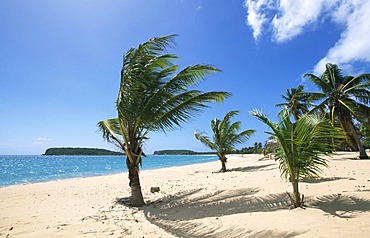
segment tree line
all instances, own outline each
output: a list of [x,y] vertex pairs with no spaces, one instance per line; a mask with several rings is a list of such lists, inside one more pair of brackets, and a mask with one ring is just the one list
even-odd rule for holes
[[122,153],[108,150],[104,149],[92,148],[73,148],[69,147],[65,148],[61,147],[62,148],[48,148],[43,155],[49,156],[54,155],[54,156],[59,155],[71,156],[74,155],[88,155],[100,156],[109,155],[125,155]]

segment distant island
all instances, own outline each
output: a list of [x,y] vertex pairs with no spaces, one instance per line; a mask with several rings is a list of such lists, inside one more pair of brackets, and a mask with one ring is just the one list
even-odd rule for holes
[[215,154],[215,152],[196,152],[189,150],[161,150],[159,151],[154,151],[153,155],[198,155],[211,154]]
[[43,155],[49,156],[58,155],[93,155],[97,156],[110,155],[124,155],[123,153],[112,151],[104,149],[92,148],[73,148],[67,147],[69,148],[65,148],[61,147],[63,148],[48,148]]

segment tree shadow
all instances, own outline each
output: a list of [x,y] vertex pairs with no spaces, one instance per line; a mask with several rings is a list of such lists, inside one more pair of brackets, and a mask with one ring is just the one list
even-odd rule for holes
[[227,171],[247,172],[251,172],[264,171],[271,170],[275,169],[275,165],[271,164],[267,164],[265,165],[250,166],[244,167],[239,167],[230,169]]
[[357,215],[352,213],[357,212],[365,212],[370,211],[370,201],[365,199],[359,198],[358,197],[339,194],[331,194],[333,195],[328,195],[316,198],[318,199],[313,201],[308,204],[313,207],[317,208],[331,215],[342,218],[353,218]]
[[354,154],[349,154],[345,152],[337,152],[332,155],[328,157],[330,158],[330,159],[334,161],[341,161],[356,160],[360,160],[359,157],[358,152]]
[[131,206],[131,198],[129,197],[125,197],[121,198],[116,198],[115,203],[115,204],[119,204],[124,206],[129,207]]
[[353,178],[345,177],[321,177],[317,178],[304,178],[300,181],[302,182],[309,183],[316,183],[327,182],[339,180],[346,179],[351,179]]
[[287,209],[290,204],[289,199],[285,193],[262,196],[257,197],[253,196],[260,190],[257,188],[244,189],[229,191],[218,191],[213,193],[201,194],[202,189],[196,189],[185,191],[168,196],[149,205],[143,208],[147,220],[153,224],[163,229],[167,232],[178,237],[292,237],[299,234],[296,232],[288,232],[272,230],[255,231],[244,228],[236,227],[209,226],[200,223],[198,219],[207,218],[212,218],[216,220],[225,215],[230,215],[243,213],[262,212],[270,212],[282,209]]
[[[261,212],[269,212],[289,208],[290,204],[290,201],[286,193],[272,194],[257,197],[252,195],[256,194],[260,190],[257,188],[248,188],[250,189],[228,190],[222,190],[212,193],[200,195],[201,189],[196,189],[180,192],[173,195],[169,195],[162,199],[152,203],[145,207],[144,210],[159,218],[169,220],[189,220],[210,217],[217,217],[225,215],[230,215],[242,213]],[[181,216],[177,215],[181,212]]]
[[214,237],[224,237],[253,238],[276,237],[295,237],[302,233],[296,232],[289,232],[273,230],[269,230],[255,231],[244,228],[239,228],[234,226],[226,229],[220,225],[211,227],[202,223],[194,221],[173,221],[154,219],[148,216],[147,215],[147,219],[153,224],[164,230],[170,234],[176,237],[180,237],[199,238],[205,237],[209,238]]

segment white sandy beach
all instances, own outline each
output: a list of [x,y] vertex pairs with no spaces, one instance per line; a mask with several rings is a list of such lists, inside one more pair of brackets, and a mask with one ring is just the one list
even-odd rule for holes
[[[141,172],[141,183],[147,206],[140,208],[131,208],[126,205],[130,190],[126,173],[114,175],[5,187],[0,189],[0,237],[370,237],[370,160],[352,160],[358,154],[341,152],[330,159],[329,168],[323,170],[322,178],[300,183],[300,190],[305,196],[306,209],[289,210],[289,200],[285,191],[292,192],[291,184],[280,177],[277,161],[262,159],[262,155],[231,156],[227,165],[231,172],[221,173],[212,173],[219,170],[221,165],[219,161],[209,163]],[[149,189],[154,186],[160,186],[161,192],[152,194]]]

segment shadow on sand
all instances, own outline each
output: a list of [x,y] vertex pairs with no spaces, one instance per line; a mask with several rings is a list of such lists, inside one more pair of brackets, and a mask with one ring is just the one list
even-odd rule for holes
[[277,237],[295,237],[302,233],[294,232],[288,232],[273,230],[254,231],[246,228],[239,228],[235,227],[225,228],[220,225],[215,227],[213,226],[211,227],[196,221],[179,221],[157,220],[150,217],[146,218],[153,224],[159,227],[175,237],[179,237],[200,238],[204,237],[211,238],[221,238],[225,237],[236,238],[254,238]]
[[[146,218],[149,222],[177,237],[293,237],[303,233],[293,231],[291,232],[272,230],[252,230],[247,227],[243,228],[230,226],[223,226],[217,220],[224,215],[230,215],[243,213],[264,212],[269,212],[288,209],[290,202],[285,193],[273,194],[262,196],[253,196],[260,190],[257,188],[247,188],[249,189],[232,190],[224,190],[206,194],[202,193],[202,189],[196,189],[184,191],[165,197],[150,204],[142,208]],[[330,215],[342,218],[354,218],[358,212],[370,212],[370,201],[353,196],[338,194],[322,196],[310,201],[307,205],[310,207],[319,209]],[[121,198],[116,200],[116,204],[120,204],[124,206],[129,206],[130,198]],[[210,227],[198,220],[203,218],[211,219],[216,222]]]
[[309,205],[310,206],[317,208],[331,215],[342,218],[353,218],[357,215],[352,213],[357,212],[365,212],[370,211],[370,201],[358,197],[339,194],[334,194],[330,195],[319,197],[315,200],[310,202]]
[[247,228],[227,227],[217,226],[210,227],[201,222],[197,219],[208,218],[214,219],[216,223],[219,218],[224,215],[230,215],[242,213],[263,212],[269,212],[281,209],[288,209],[289,205],[289,200],[285,193],[268,195],[258,197],[252,196],[260,190],[257,188],[244,189],[231,191],[218,191],[213,193],[201,194],[201,189],[197,189],[180,192],[153,203],[144,208],[146,218],[153,224],[163,229],[167,232],[178,237],[292,237],[299,234],[295,232],[282,232],[274,230],[253,231]]
[[276,169],[276,165],[272,164],[267,164],[265,165],[250,166],[244,167],[240,167],[234,168],[227,170],[232,172],[234,171],[239,172],[251,172],[266,171]]
[[334,181],[346,179],[351,179],[353,178],[345,177],[320,177],[318,178],[304,178],[300,181],[302,182],[309,183],[318,183]]

